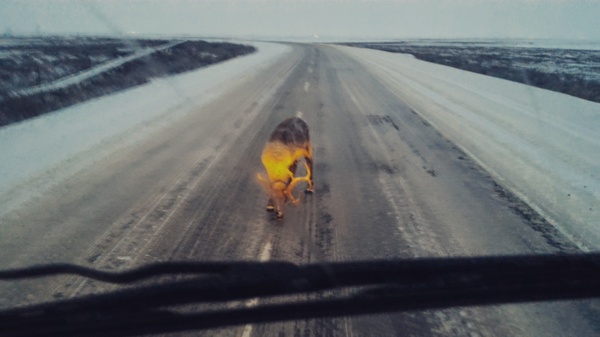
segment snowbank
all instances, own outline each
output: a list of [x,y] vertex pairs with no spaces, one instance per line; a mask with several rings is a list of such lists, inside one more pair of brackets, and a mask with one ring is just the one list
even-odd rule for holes
[[518,195],[544,216],[584,250],[600,250],[600,104],[587,101],[566,95],[422,61],[406,55],[339,46],[339,50],[343,51],[367,67],[404,101],[447,137],[468,153],[491,173],[495,179]]
[[[244,74],[250,74],[269,67],[273,61],[289,52],[291,48],[285,45],[265,43],[251,43],[258,49],[255,53],[194,71],[171,77],[157,80],[147,84],[86,102],[28,120],[0,128],[0,212],[0,216],[16,205],[28,199],[30,195],[21,192],[26,184],[35,185],[38,190],[44,189],[40,185],[53,183],[40,178],[44,173],[54,169],[60,164],[68,161],[68,165],[60,165],[62,171],[68,168],[68,172],[59,172],[63,177],[89,164],[90,158],[98,158],[110,152],[109,144],[129,142],[140,139],[165,123],[169,123],[201,106],[219,95]],[[86,162],[79,161],[82,154],[93,151],[94,155],[86,156]]]

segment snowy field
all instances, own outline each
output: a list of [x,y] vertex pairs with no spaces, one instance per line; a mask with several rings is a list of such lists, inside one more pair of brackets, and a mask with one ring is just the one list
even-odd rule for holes
[[390,42],[349,43],[350,46],[357,46],[398,53],[410,54],[421,60],[495,77],[567,94],[595,102],[600,103],[600,44],[590,41],[586,43],[579,41],[527,40],[495,40],[413,40]]
[[116,58],[110,61],[92,67],[86,70],[75,73],[71,75],[62,77],[55,81],[38,85],[15,91],[15,95],[25,96],[53,90],[60,89],[76,84],[122,65],[135,59],[147,56],[160,50],[166,50],[177,45],[182,43],[183,41],[172,42],[166,43],[157,47],[150,47],[123,57]]
[[584,250],[600,251],[600,121],[600,104],[558,93],[496,78],[481,75],[418,60],[411,56],[380,51],[339,46],[338,48],[356,59],[382,80],[401,99],[432,124],[444,135],[468,153],[492,174],[497,181],[514,192],[539,212]]
[[43,88],[43,86],[59,80],[84,73],[91,68],[100,67],[104,65],[141,55],[170,41],[97,38],[70,38],[58,37],[0,37],[0,76],[2,80],[0,84],[0,95],[4,96],[11,91],[28,91],[35,87]]
[[246,45],[218,42],[211,43],[195,39],[147,40],[131,39],[64,37],[50,36],[43,38],[0,38],[0,126],[9,124],[67,107],[74,104],[147,83],[154,79],[190,71],[235,57],[254,52],[254,48]]
[[[155,130],[176,120],[186,114],[192,113],[244,77],[269,67],[270,63],[291,49],[281,44],[254,43],[259,52],[227,61],[220,64],[175,76],[154,80],[147,84],[79,104],[25,121],[0,128],[0,216],[37,193],[41,193],[57,181],[47,179],[51,176],[65,178],[109,154],[117,147],[134,143],[147,137]],[[70,167],[69,171],[53,172],[60,163],[69,163],[60,167]]]

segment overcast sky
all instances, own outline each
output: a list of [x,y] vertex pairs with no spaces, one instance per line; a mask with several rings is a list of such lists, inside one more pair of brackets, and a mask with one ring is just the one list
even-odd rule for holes
[[48,34],[76,33],[85,34],[149,34],[215,36],[315,37],[396,38],[547,38],[600,40],[600,0],[380,0],[160,0],[0,0],[0,33],[23,34],[43,33]]

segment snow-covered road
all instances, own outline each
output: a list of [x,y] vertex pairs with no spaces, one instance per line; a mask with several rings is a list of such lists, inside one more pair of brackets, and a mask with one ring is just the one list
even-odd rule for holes
[[[421,61],[410,56],[367,49],[337,47],[342,51],[358,60],[380,77],[397,95],[493,174],[496,179],[525,200],[585,250],[600,250],[600,104],[553,92]],[[181,96],[195,96],[192,104],[201,104],[218,94],[217,89],[223,83],[256,66],[268,66],[268,62],[290,49],[282,45],[258,43],[259,53],[195,72],[161,80],[113,95],[94,100],[35,119],[0,129],[0,149],[2,156],[0,163],[0,199],[5,202],[3,210],[23,200],[15,190],[8,194],[9,190],[59,163],[132,129],[150,129],[149,123],[177,117],[168,112],[179,103]],[[80,74],[70,79],[69,83],[85,76]],[[72,169],[79,169],[78,163]]]
[[600,251],[600,104],[558,93],[504,80],[459,70],[418,60],[411,56],[366,49],[339,47],[342,51],[358,60],[380,78],[393,92],[446,136],[474,158],[492,174],[496,180],[510,189],[543,215],[584,250]]

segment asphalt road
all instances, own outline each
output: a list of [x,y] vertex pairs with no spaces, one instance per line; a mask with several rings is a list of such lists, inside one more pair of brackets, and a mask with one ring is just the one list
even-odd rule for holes
[[[174,260],[212,261],[243,260],[283,260],[297,263],[395,258],[575,252],[574,246],[518,199],[495,182],[482,168],[394,95],[394,88],[389,88],[337,48],[323,45],[295,45],[293,52],[275,63],[268,71],[254,73],[233,83],[227,94],[214,99],[210,104],[198,107],[182,104],[195,112],[134,145],[117,147],[113,152],[3,218],[0,239],[0,266],[13,267],[36,263],[66,261],[112,270],[150,262]],[[244,326],[194,333],[188,335],[235,336],[592,336],[600,333],[598,301],[582,301],[467,308]],[[314,152],[315,194],[303,196],[299,207],[287,206],[284,219],[277,222],[265,209],[267,200],[255,178],[262,170],[259,156],[272,129],[284,119],[300,112],[310,126]],[[1,306],[96,292],[111,288],[98,283],[67,277],[0,285]]]

